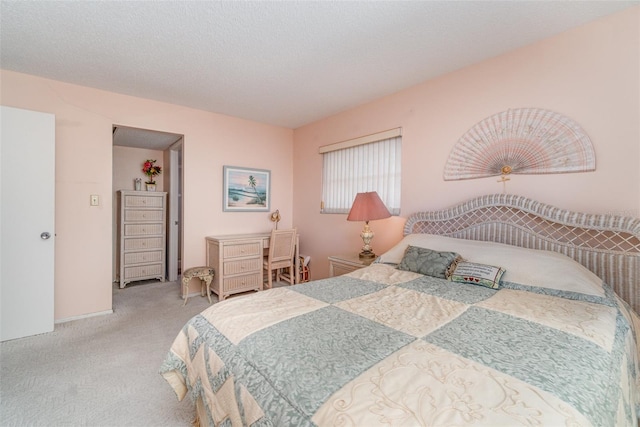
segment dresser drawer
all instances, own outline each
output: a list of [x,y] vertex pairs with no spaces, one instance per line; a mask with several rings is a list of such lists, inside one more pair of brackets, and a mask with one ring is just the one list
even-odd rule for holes
[[229,275],[260,272],[262,271],[262,258],[254,258],[252,259],[248,259],[232,261],[224,261],[223,266],[224,275]]
[[128,280],[136,278],[151,276],[158,276],[163,275],[162,269],[162,264],[155,264],[151,265],[148,265],[136,267],[124,267],[124,279]]
[[330,266],[331,267],[330,272],[330,277],[340,276],[341,275],[347,274],[357,270],[358,269],[364,267],[355,267],[351,265],[341,264],[335,263]]
[[118,218],[118,240],[117,245],[118,255],[116,259],[117,265],[117,276],[120,288],[124,288],[127,283],[138,280],[157,279],[164,282],[166,271],[166,202],[167,192],[148,192],[121,190],[118,193]]
[[152,238],[130,238],[124,240],[124,250],[127,251],[139,250],[152,249],[163,249],[163,237],[154,237]]
[[136,207],[159,208],[164,209],[164,198],[161,196],[154,196],[132,195],[126,195],[124,198],[124,207],[127,208]]
[[140,252],[125,253],[124,258],[124,262],[125,266],[136,264],[146,263],[161,262],[163,261],[163,251],[159,250],[158,251]]
[[261,287],[262,278],[262,274],[260,273],[258,274],[254,274],[238,276],[227,278],[224,279],[224,285],[223,289],[226,294],[232,293],[235,291],[239,291],[244,290],[257,289]]
[[358,255],[352,255],[337,255],[329,256],[329,273],[330,277],[341,276],[339,275],[347,274],[370,265],[374,260],[374,258],[368,259],[360,259]]
[[124,215],[124,222],[131,222],[140,221],[138,222],[147,221],[151,221],[162,222],[164,217],[164,212],[161,210],[125,210]]
[[163,224],[157,224],[125,224],[124,229],[124,237],[133,236],[156,235],[162,235],[164,230]]
[[234,243],[228,243],[224,245],[223,250],[223,258],[225,259],[242,257],[262,255],[263,248],[261,241],[252,241],[254,242]]

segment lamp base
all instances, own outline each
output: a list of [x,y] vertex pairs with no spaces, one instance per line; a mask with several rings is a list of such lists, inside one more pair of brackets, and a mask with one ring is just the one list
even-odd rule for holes
[[362,259],[369,259],[376,258],[376,254],[371,251],[363,251],[359,254],[359,258]]

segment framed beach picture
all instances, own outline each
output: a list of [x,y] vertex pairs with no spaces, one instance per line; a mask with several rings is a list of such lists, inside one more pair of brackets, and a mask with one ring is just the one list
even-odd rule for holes
[[265,212],[269,211],[270,201],[270,171],[268,170],[246,168],[231,166],[223,166],[223,211]]

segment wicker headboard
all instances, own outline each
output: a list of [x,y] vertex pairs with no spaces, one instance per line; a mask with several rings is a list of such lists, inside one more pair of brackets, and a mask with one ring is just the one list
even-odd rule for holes
[[619,296],[631,305],[636,312],[640,314],[640,219],[627,217],[578,213],[556,208],[521,196],[498,194],[479,197],[445,210],[412,214],[407,220],[404,229],[404,235],[415,233],[426,233],[472,240],[491,241],[527,248],[555,251],[571,257],[592,271],[610,285]]

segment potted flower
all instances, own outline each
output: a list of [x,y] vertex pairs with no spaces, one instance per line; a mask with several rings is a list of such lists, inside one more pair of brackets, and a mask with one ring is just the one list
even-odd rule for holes
[[151,160],[147,159],[143,164],[142,170],[144,174],[148,176],[148,180],[145,182],[146,184],[147,191],[155,191],[156,187],[155,176],[160,174],[162,170],[160,166],[155,165],[156,160]]

